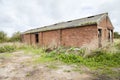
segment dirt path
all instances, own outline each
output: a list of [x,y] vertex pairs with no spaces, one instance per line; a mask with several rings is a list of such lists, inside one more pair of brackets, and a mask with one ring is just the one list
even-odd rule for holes
[[[0,80],[92,80],[93,78],[91,74],[77,72],[73,71],[73,66],[67,65],[57,65],[58,68],[56,69],[52,69],[48,67],[49,65],[49,63],[45,64],[47,63],[43,64],[43,63],[35,65],[33,64],[28,64],[32,62],[32,60],[33,56],[31,55],[26,55],[22,54],[25,52],[21,51],[19,51],[17,52],[11,53],[12,55],[13,56],[8,59],[3,59],[3,58],[1,59],[0,57]],[[53,64],[51,65],[55,65],[57,64]]]

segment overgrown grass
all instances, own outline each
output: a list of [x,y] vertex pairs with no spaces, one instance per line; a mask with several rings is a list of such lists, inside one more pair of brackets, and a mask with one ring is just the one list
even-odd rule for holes
[[[42,51],[45,52],[40,54],[42,55],[34,60],[38,63],[41,62],[57,61],[60,61],[65,63],[68,64],[75,64],[79,66],[83,65],[93,70],[99,70],[99,73],[102,74],[110,74],[116,76],[114,75],[120,76],[119,73],[111,69],[115,68],[118,69],[120,68],[120,43],[118,42],[106,48],[104,48],[93,50],[91,51],[90,55],[89,55],[86,57],[84,57],[85,53],[86,53],[86,49],[72,48],[67,49],[63,48],[58,48],[49,52]],[[114,49],[112,52],[109,50],[113,48],[114,48],[118,51],[114,51]]]
[[[120,67],[120,51],[114,52],[112,52],[112,53],[105,49],[99,49],[92,51],[91,50],[91,55],[90,55],[86,57],[82,57],[85,55],[86,49],[74,48],[73,47],[68,49],[66,49],[62,47],[60,47],[56,49],[49,52],[45,52],[46,50],[42,48],[35,46],[24,45],[20,46],[13,44],[15,45],[8,45],[0,46],[0,53],[9,52],[11,52],[17,50],[21,50],[25,51],[25,54],[29,54],[38,55],[38,57],[33,60],[37,63],[41,62],[56,61],[61,61],[68,64],[76,64],[80,65],[81,64],[87,66],[91,68],[97,68],[112,67]],[[114,46],[116,49],[120,50],[120,44],[119,39],[115,44]]]
[[19,49],[24,51],[25,54],[29,54],[36,55],[38,54],[39,55],[44,53],[44,49],[36,46],[26,45],[24,45],[19,48]]
[[7,59],[11,57],[13,55],[9,53],[5,53],[7,54],[0,54],[0,59]]
[[100,54],[102,55],[96,56],[89,58],[84,59],[83,63],[84,65],[94,68],[92,67],[100,68],[113,67],[120,67],[120,53],[111,54],[107,53],[102,53]]
[[114,39],[114,47],[118,49],[120,53],[120,39]]
[[12,52],[16,50],[16,46],[10,45],[3,45],[5,46],[0,46],[0,53],[8,52]]
[[51,69],[58,69],[59,67],[58,66],[53,64],[48,64],[50,65],[45,66]]
[[[33,49],[28,49],[31,51],[36,54],[36,53],[40,53],[41,55],[40,57],[36,58],[36,62],[45,62],[49,61],[58,60],[68,64],[81,64],[87,66],[91,68],[98,68],[113,67],[120,67],[120,52],[114,53],[112,53],[108,51],[103,49],[95,50],[91,52],[92,55],[87,56],[89,57],[83,57],[85,53],[85,49],[77,49],[77,52],[75,48],[67,49],[65,50],[64,48],[60,48],[59,50],[56,49],[50,52],[46,52],[42,50],[39,51],[39,49],[36,50],[35,49],[31,50]],[[119,45],[118,43],[117,46],[115,45],[116,48],[120,46]],[[35,52],[33,51],[35,50]]]
[[[23,50],[25,54],[31,54],[36,56],[37,54],[37,57],[33,57],[33,62],[39,64],[37,63],[52,62],[59,61],[63,62],[67,64],[74,64],[79,65],[77,66],[83,65],[90,68],[91,69],[95,69],[100,70],[98,69],[102,70],[99,72],[104,73],[111,73],[109,74],[113,73],[114,75],[114,71],[112,71],[112,68],[120,68],[120,42],[119,40],[115,42],[115,44],[106,48],[99,49],[93,50],[89,53],[91,54],[86,57],[83,56],[86,54],[87,49],[83,48],[73,48],[75,47],[69,48],[59,47],[59,48],[49,51],[45,49],[35,46],[23,45],[8,45],[0,46],[0,53],[8,52],[12,52],[16,50]],[[114,51],[114,49],[112,52],[109,50],[113,49],[114,48],[118,51]],[[4,55],[2,55],[3,56],[8,56],[8,57],[12,55],[6,54]],[[55,68],[54,64],[53,66],[48,66],[51,68]],[[0,54],[0,58],[1,56]]]
[[97,50],[96,52],[96,55],[93,55],[89,57],[85,58],[82,56],[80,56],[74,53],[64,54],[66,53],[60,53],[58,54],[54,51],[53,51],[49,53],[44,55],[44,56],[41,57],[44,58],[52,58],[54,60],[59,60],[65,63],[70,64],[75,64],[73,63],[85,65],[92,68],[96,67],[97,68],[112,67],[120,67],[120,53],[113,53],[113,54],[102,51],[99,51],[99,55]]
[[54,58],[45,57],[41,56],[43,57],[40,56],[38,57],[36,59],[36,57],[33,59],[34,63],[39,64],[37,63],[42,63],[54,61]]

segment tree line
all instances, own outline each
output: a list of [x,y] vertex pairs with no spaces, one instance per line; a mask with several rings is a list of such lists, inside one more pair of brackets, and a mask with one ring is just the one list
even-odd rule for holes
[[5,42],[20,42],[21,40],[21,32],[17,31],[19,32],[12,33],[14,34],[10,37],[8,37],[7,33],[3,32],[5,31],[0,31],[0,43]]
[[119,38],[120,40],[120,34],[118,32],[114,32],[114,38]]

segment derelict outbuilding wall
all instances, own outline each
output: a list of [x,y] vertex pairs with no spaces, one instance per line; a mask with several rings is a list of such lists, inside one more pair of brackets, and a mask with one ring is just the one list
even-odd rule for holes
[[35,33],[31,33],[31,34],[24,35],[24,39],[26,43],[34,45],[39,44],[37,45],[48,47],[52,47],[65,46],[69,47],[71,46],[76,47],[80,47],[84,45],[88,45],[92,43],[93,41],[94,43],[96,39],[97,41],[97,35],[98,37],[97,32],[97,25],[88,25],[90,26],[86,26],[73,28],[64,29],[56,30],[41,32],[39,32],[39,43],[36,43],[35,40]]
[[23,42],[29,44],[33,45],[37,45],[45,47],[56,47],[60,46],[73,47],[80,47],[84,46],[93,48],[96,47],[102,47],[104,44],[104,42],[113,42],[113,30],[114,28],[108,16],[108,13],[102,13],[104,14],[94,15],[96,16],[91,16],[84,18],[70,21],[64,22],[59,23],[47,26],[40,28],[32,29],[25,32],[24,33],[22,37]]
[[78,27],[74,28],[64,29],[62,31],[62,45],[65,46],[71,46],[78,47],[91,45],[93,42],[97,41],[98,37],[96,36],[98,36],[97,29],[97,25],[90,25],[88,26]]
[[22,42],[27,43],[25,44],[30,44],[31,43],[30,34],[26,34],[22,35]]
[[[98,25],[98,29],[101,29],[102,31],[101,40],[101,44],[103,45],[107,45],[104,43],[109,42],[113,42],[114,32],[113,34],[113,29],[114,29],[112,24],[108,16],[107,16],[103,18]],[[110,33],[111,31],[111,35]],[[110,37],[111,37],[111,38],[110,39]]]
[[42,37],[39,37],[43,40],[39,41],[43,44],[39,44],[46,47],[55,47],[60,46],[60,30],[51,30],[53,31],[48,31],[42,32]]

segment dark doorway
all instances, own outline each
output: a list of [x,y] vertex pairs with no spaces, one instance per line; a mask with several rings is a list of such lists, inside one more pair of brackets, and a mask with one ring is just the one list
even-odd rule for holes
[[108,41],[111,42],[112,42],[113,38],[113,30],[108,30]]
[[102,29],[98,29],[98,46],[101,47],[102,47],[101,38],[102,40]]
[[37,33],[35,33],[35,39],[36,43],[39,43],[39,34]]

